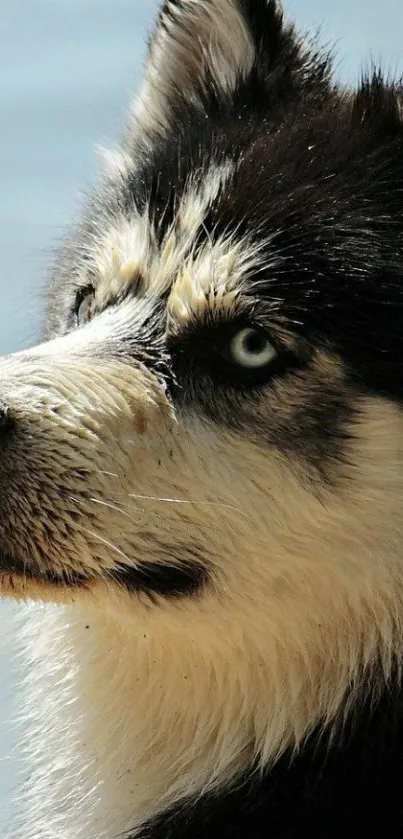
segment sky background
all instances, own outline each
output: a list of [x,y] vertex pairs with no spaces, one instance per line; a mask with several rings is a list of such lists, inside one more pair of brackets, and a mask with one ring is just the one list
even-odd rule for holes
[[[138,79],[145,48],[145,38],[158,4],[156,0],[1,0],[0,35],[0,353],[7,353],[34,342],[41,311],[41,293],[53,250],[79,204],[80,191],[88,189],[96,177],[98,162],[93,148],[98,144],[110,147],[124,123],[125,112]],[[379,62],[392,74],[403,73],[403,0],[336,0],[284,0],[285,11],[304,29],[320,28],[322,42],[336,45],[336,75],[345,82],[356,83],[361,71],[373,60]],[[0,829],[13,812],[12,795],[18,764],[18,748],[11,721],[17,706],[12,651],[13,607],[0,603]]]

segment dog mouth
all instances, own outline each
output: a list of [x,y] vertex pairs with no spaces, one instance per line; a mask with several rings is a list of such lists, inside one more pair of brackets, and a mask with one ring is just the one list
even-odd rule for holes
[[[183,565],[161,565],[145,562],[135,566],[128,566],[118,565],[104,573],[99,575],[99,579],[117,585],[130,593],[143,592],[152,595],[178,596],[193,594],[205,584],[208,576],[206,569],[199,565],[192,563],[187,563]],[[2,552],[0,556],[0,585],[2,579],[7,578],[8,587],[13,588],[13,580],[23,581],[29,586],[29,582],[43,585],[50,588],[67,589],[76,589],[88,587],[97,580],[94,574],[90,576],[69,568],[60,570],[51,569],[39,566],[30,560],[23,560],[8,552]]]

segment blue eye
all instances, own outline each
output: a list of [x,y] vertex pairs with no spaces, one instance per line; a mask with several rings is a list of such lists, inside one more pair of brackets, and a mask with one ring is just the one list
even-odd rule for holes
[[266,336],[263,331],[250,327],[246,327],[239,330],[231,339],[226,349],[227,357],[235,364],[243,368],[256,369],[263,367],[267,365],[276,358],[277,354],[276,350]]

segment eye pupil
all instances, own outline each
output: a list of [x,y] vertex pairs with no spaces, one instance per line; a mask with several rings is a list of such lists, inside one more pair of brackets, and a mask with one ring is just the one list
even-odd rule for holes
[[258,355],[265,350],[267,343],[267,339],[261,334],[255,330],[249,330],[245,336],[243,342],[244,351],[248,353]]

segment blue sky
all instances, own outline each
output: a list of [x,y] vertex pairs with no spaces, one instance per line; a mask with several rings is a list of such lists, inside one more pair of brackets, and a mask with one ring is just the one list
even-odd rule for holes
[[283,4],[286,11],[305,27],[320,26],[325,40],[337,44],[337,53],[339,57],[338,74],[344,80],[353,81],[357,79],[360,67],[364,66],[371,56],[376,60],[381,60],[384,66],[393,70],[403,72],[403,49],[402,45],[403,3],[399,0],[334,0],[330,2],[326,0],[289,0]]
[[[144,52],[145,36],[157,4],[155,0],[3,0],[0,21],[0,310],[1,315],[0,352],[10,352],[34,340],[41,306],[40,292],[53,249],[76,208],[79,191],[90,186],[96,171],[95,143],[110,145],[122,125],[131,90],[135,88]],[[284,5],[288,16],[293,17],[303,29],[321,28],[323,42],[336,44],[338,76],[344,81],[355,82],[371,58],[382,63],[389,71],[403,73],[403,0],[334,0],[289,0]],[[0,825],[10,809],[10,788],[14,781],[16,763],[8,758],[13,738],[9,725],[13,694],[8,643],[11,608],[0,605]]]

